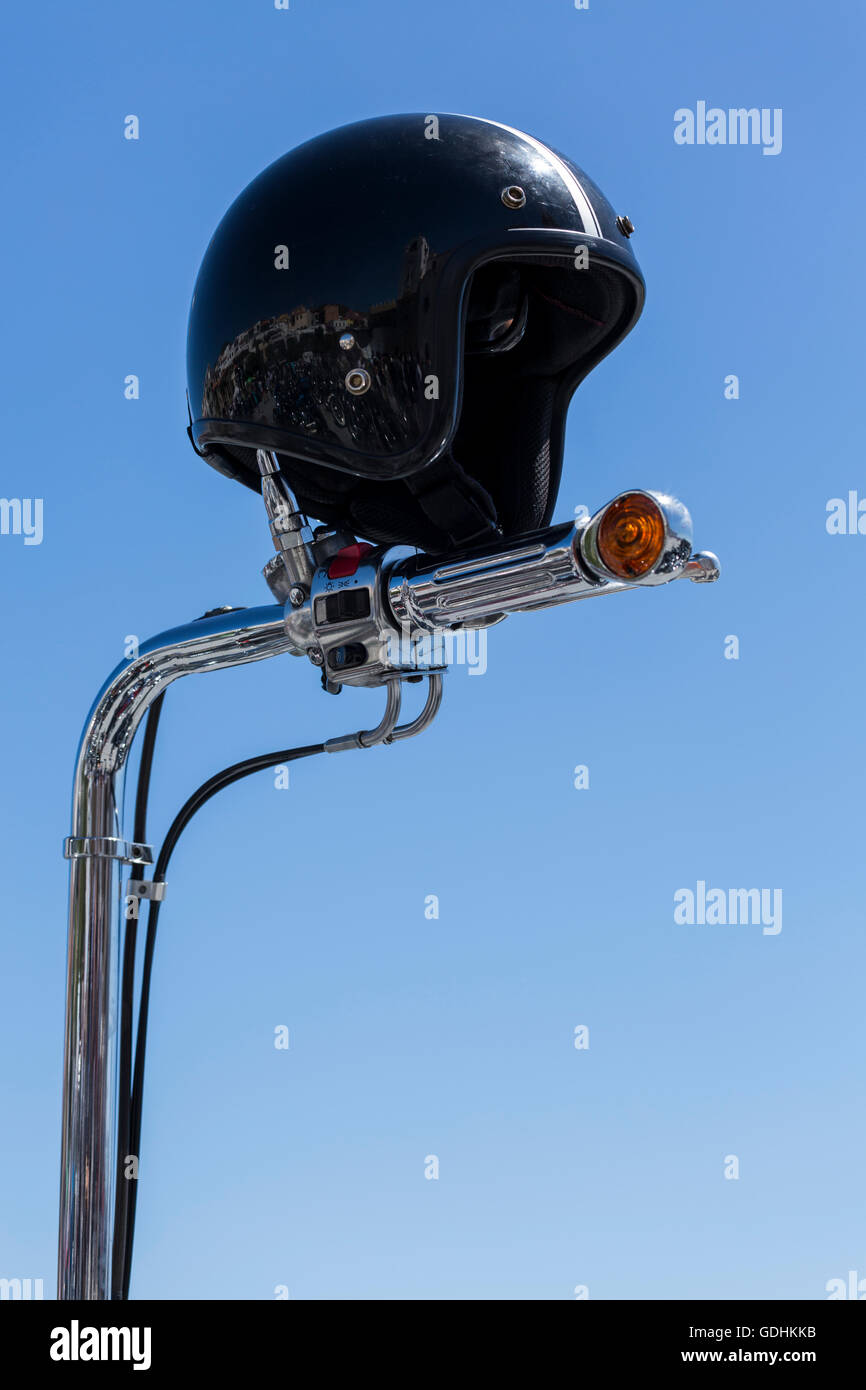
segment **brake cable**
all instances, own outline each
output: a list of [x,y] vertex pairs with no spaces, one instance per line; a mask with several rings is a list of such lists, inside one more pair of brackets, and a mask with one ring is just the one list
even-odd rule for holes
[[[170,858],[183,830],[197,811],[217,792],[248,775],[274,766],[327,751],[323,744],[281,750],[250,758],[234,765],[211,777],[189,798],[173,821],[163,843],[154,869],[153,883],[163,883]],[[144,1075],[151,976],[161,901],[152,898],[148,904],[148,920],[142,974],[132,1087],[129,1102],[129,1152],[137,1157],[140,1150]],[[113,1286],[120,1289],[119,1297],[127,1300],[130,1278],[138,1180],[126,1184],[122,1238],[122,1268],[112,1275]]]

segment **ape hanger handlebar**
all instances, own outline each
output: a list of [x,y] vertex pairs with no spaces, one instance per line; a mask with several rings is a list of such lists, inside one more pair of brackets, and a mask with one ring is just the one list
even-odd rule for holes
[[[329,740],[321,751],[335,752],[408,738],[428,727],[441,702],[441,655],[428,638],[454,629],[485,627],[510,614],[683,578],[707,583],[719,577],[718,560],[708,552],[692,554],[689,513],[673,498],[645,491],[624,492],[591,517],[440,559],[376,549],[325,527],[313,532],[288,493],[272,455],[260,454],[264,495],[276,551],[264,572],[278,602],[264,608],[222,611],[143,643],[134,658],[121,664],[103,686],[86,721],[75,769],[72,829],[66,845],[70,876],[58,1286],[60,1299],[110,1297],[115,1123],[117,1112],[118,963],[120,958],[122,875],[130,865],[139,892],[152,848],[127,839],[123,819],[122,775],[136,730],[158,695],[181,676],[257,661],[280,653],[305,654],[321,672],[325,687],[387,685],[385,717],[376,729]],[[411,723],[399,724],[401,681],[429,675],[427,704]]]

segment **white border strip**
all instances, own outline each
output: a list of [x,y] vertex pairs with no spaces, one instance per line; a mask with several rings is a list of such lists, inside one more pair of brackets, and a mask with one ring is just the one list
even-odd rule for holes
[[577,179],[562,159],[540,141],[521,131],[499,122],[479,117],[467,117],[467,119],[475,119],[507,131],[524,141],[545,158],[562,179],[573,200],[582,220],[584,231],[589,234],[602,235],[601,229],[593,209]]

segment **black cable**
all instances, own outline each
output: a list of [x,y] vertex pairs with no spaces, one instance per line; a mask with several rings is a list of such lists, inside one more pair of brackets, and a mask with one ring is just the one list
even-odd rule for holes
[[[133,1004],[137,939],[137,918],[125,919],[120,999],[118,1078],[118,1109],[116,1139],[116,1165],[111,1298],[122,1298],[122,1255],[126,1245],[125,1228],[128,1206],[128,1179],[125,1173],[125,1164],[130,1151]],[[153,760],[157,733],[166,690],[156,697],[148,713],[138,773],[134,817],[133,841],[139,845],[147,842],[147,809]],[[197,621],[242,609],[229,606],[220,606],[202,614]]]
[[[189,798],[172,822],[159,853],[153,876],[154,883],[164,882],[167,866],[183,830],[198,810],[219,791],[244,777],[279,764],[325,752],[325,745],[321,743],[261,755],[241,761],[214,775]],[[144,1073],[150,988],[160,904],[159,900],[150,900],[148,906],[148,920],[143,967],[130,1106],[129,1135],[129,1151],[137,1156],[140,1152]],[[137,1180],[125,1184],[126,1206],[123,1223],[123,1251],[122,1268],[118,1270],[119,1297],[127,1300],[130,1280],[137,1194]]]
[[134,822],[134,843],[139,844],[146,844],[147,807],[156,737],[166,690],[163,690],[156,698],[150,708],[145,728],[137,782]]
[[[125,920],[120,1008],[117,1140],[111,1298],[122,1298],[122,1253],[125,1248],[125,1230],[128,1205],[126,1188],[130,1180],[126,1175],[125,1166],[130,1150],[132,1048],[134,979],[137,938],[137,923],[134,918]],[[147,805],[157,731],[166,692],[162,690],[151,706],[147,717],[139,766],[134,817],[133,840],[139,845],[147,842]]]

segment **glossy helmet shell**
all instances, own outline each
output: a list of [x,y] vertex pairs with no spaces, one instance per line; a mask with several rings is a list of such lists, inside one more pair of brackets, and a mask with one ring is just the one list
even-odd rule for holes
[[621,220],[593,182],[573,163],[536,139],[497,122],[458,115],[408,114],[361,121],[312,139],[271,164],[234,200],[207,248],[194,291],[188,332],[188,394],[193,445],[212,466],[258,490],[257,449],[273,450],[304,511],[376,541],[414,544],[433,551],[548,524],[559,485],[566,409],[577,384],[631,330],[643,306],[644,284]]

